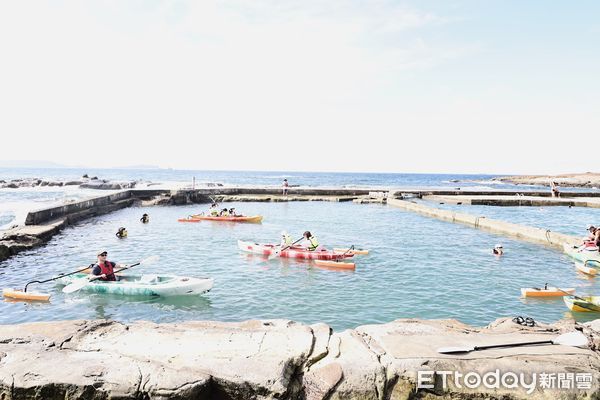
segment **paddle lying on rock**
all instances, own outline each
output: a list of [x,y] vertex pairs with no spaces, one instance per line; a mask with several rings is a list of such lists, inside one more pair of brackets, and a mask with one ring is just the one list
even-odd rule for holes
[[[92,275],[92,276],[81,278],[74,281],[62,289],[62,293],[72,293],[77,291],[88,285],[91,282],[95,280],[100,279],[100,275]],[[114,272],[115,274],[122,271],[133,267],[139,265],[148,265],[153,263],[159,260],[159,256],[155,255],[142,260],[139,262],[119,269]]]
[[502,348],[539,345],[562,345],[574,347],[587,348],[588,346],[588,340],[586,336],[580,332],[576,331],[564,334],[563,334],[552,340],[537,341],[516,343],[512,343],[496,345],[476,346],[452,347],[445,347],[437,349],[437,353],[447,354],[468,353],[473,351],[477,351],[498,348]]
[[273,253],[268,256],[267,261],[275,258],[280,256],[281,252],[282,252],[293,246],[295,244],[299,242],[305,238],[303,237],[302,237],[291,244],[284,247],[279,246],[279,249],[274,251]]

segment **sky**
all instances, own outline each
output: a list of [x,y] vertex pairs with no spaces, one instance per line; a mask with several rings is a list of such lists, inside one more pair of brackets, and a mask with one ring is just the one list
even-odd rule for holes
[[595,149],[600,132],[600,3],[596,1],[452,1],[331,0],[81,1],[0,1],[0,160],[37,160],[94,167],[150,165],[176,169],[529,174],[599,172]]

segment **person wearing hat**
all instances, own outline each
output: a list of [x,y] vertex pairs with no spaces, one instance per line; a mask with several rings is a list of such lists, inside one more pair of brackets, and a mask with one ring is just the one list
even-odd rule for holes
[[148,223],[149,221],[149,215],[146,213],[144,213],[140,220],[143,223]]
[[286,231],[282,231],[281,233],[282,237],[281,242],[281,247],[288,247],[292,245],[293,241],[291,237]]
[[125,227],[120,227],[115,235],[119,238],[121,239],[127,237],[128,235],[128,233]]
[[97,262],[92,265],[92,270],[91,274],[99,277],[98,279],[105,281],[115,281],[118,279],[114,273],[115,268],[120,265],[113,262],[107,260],[107,251],[102,250],[97,255]]
[[493,254],[496,255],[502,255],[503,253],[503,246],[501,244],[497,244],[494,248],[493,250]]

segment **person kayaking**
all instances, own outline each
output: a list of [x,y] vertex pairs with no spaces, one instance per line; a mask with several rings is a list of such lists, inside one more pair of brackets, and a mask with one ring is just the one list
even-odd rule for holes
[[312,235],[310,231],[306,231],[303,235],[304,239],[303,245],[307,250],[312,251],[323,250],[322,245],[321,247],[317,239],[314,235]]
[[241,216],[243,215],[238,215],[235,210],[235,208],[230,208],[228,211],[229,215],[231,216],[238,217],[236,216]]
[[115,235],[119,238],[124,238],[128,236],[128,233],[125,227],[120,227]]
[[118,279],[113,271],[120,265],[113,262],[107,260],[107,251],[102,250],[97,255],[97,262],[91,266],[92,270],[91,275],[99,276],[98,280],[109,281],[117,281]]
[[493,254],[496,255],[503,255],[503,246],[501,244],[497,244],[494,248],[493,250]]
[[226,217],[230,216],[229,215],[228,209],[227,208],[223,208],[220,212],[219,216]]
[[144,223],[148,223],[149,221],[149,215],[146,213],[144,213],[142,217],[140,219],[141,222]]
[[282,231],[281,233],[282,237],[281,242],[281,247],[287,247],[292,245],[293,241],[292,237],[285,231]]
[[210,208],[209,211],[209,215],[212,216],[219,216],[219,211],[217,207],[218,207],[217,203],[213,203]]
[[599,250],[600,242],[600,229],[592,225],[587,226],[588,233],[589,232],[587,237],[583,238],[583,243],[578,247],[578,251],[584,251],[582,250],[591,251],[595,251]]

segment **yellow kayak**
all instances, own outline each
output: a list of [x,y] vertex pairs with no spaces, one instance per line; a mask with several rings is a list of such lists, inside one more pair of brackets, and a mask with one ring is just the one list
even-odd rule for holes
[[586,296],[580,297],[569,296],[563,298],[564,302],[571,311],[578,312],[600,312],[600,296]]
[[577,270],[583,273],[590,275],[594,275],[598,274],[598,270],[600,267],[600,263],[596,261],[592,260],[588,260],[583,263],[576,262],[575,265]]
[[35,301],[49,301],[51,295],[38,292],[25,292],[21,290],[18,290],[10,288],[4,288],[3,291],[3,295],[5,298],[18,300]]
[[369,254],[369,250],[352,249],[344,248],[333,248],[334,252],[339,253],[345,253],[359,255],[367,255]]

